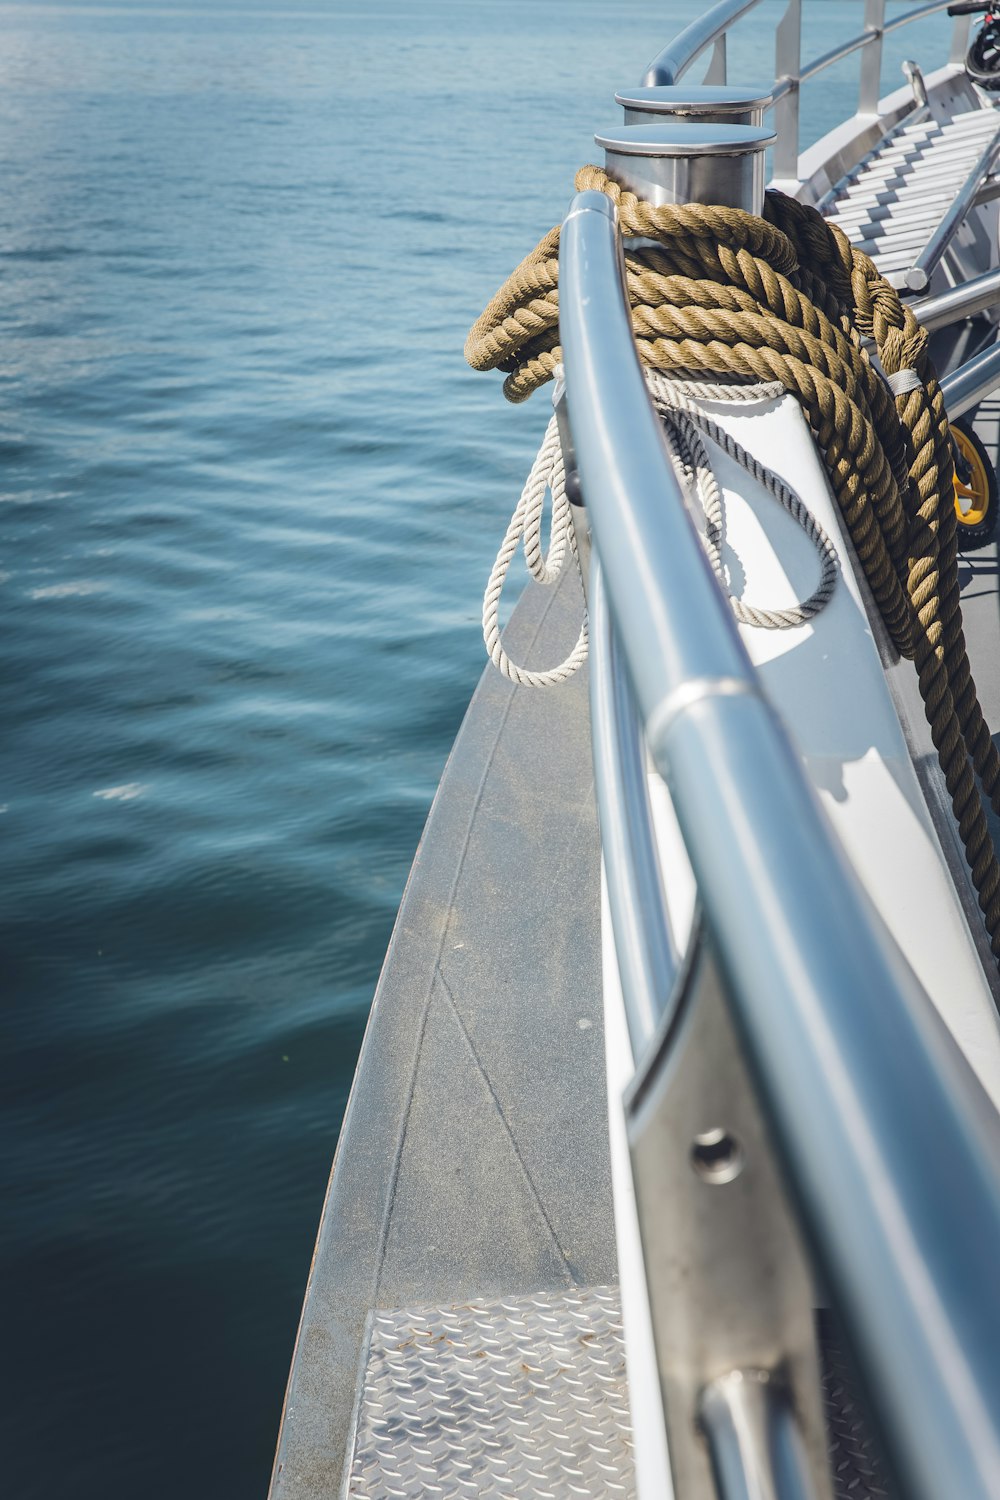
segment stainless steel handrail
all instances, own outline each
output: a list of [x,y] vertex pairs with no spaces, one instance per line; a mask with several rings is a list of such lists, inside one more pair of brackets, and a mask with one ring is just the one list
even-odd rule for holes
[[[868,116],[876,114],[880,90],[882,43],[884,36],[915,21],[946,9],[951,0],[931,0],[889,20],[885,18],[885,0],[865,0],[864,30],[803,66],[800,53],[802,0],[790,0],[786,12],[778,25],[773,96],[778,136],[774,154],[774,173],[776,180],[794,179],[797,170],[799,122],[798,97],[801,85],[858,50],[863,54],[858,99],[858,115]],[[757,4],[759,0],[721,0],[687,26],[652,61],[641,80],[647,85],[674,85],[710,46],[715,48],[705,82],[727,83],[726,38],[733,25]],[[956,18],[952,58],[953,62],[965,51],[958,41],[968,33],[968,17]]]
[[733,1011],[804,1226],[852,1345],[903,1489],[916,1500],[997,1500],[1000,1495],[1000,1138],[999,1118],[863,891],[830,831],[788,738],[765,701],[683,504],[634,346],[614,209],[602,194],[576,197],[560,245],[560,326],[569,413],[581,480],[613,615],[656,766],[668,782]]
[[[673,689],[722,684],[725,691],[755,692],[757,681],[730,616],[717,609],[717,585],[686,510],[659,423],[646,424],[646,411],[636,408],[636,389],[646,395],[640,371],[637,388],[628,369],[620,388],[603,390],[601,402],[592,399],[589,408],[593,429],[583,422],[580,410],[581,388],[596,393],[599,373],[588,369],[589,382],[582,386],[579,371],[614,345],[622,310],[608,297],[608,282],[603,281],[588,312],[588,340],[575,348],[574,383],[576,411],[566,388],[574,443],[602,444],[615,521],[605,536],[598,532],[602,572],[613,606],[624,593],[631,593],[645,630],[642,645],[621,635],[624,619],[616,607],[615,618],[648,732],[651,719],[670,715]],[[583,248],[575,226],[601,219],[615,247],[616,211],[608,196],[593,192],[577,195],[564,225],[570,246]],[[674,626],[676,610],[699,622],[698,630],[678,633]],[[687,546],[679,548],[670,533],[672,526],[687,528]],[[571,276],[582,274],[573,261]]]
[[590,626],[591,726],[598,804],[602,811],[602,851],[618,954],[628,1027],[634,1058],[642,1057],[671,998],[679,963],[671,932],[653,833],[642,731],[619,656],[599,562],[592,558],[588,595]]
[[939,294],[911,303],[911,309],[923,328],[931,332],[1000,305],[1000,269],[993,269],[968,282],[950,288]]
[[854,52],[866,47],[879,40],[882,32],[878,30],[861,32],[846,42],[831,49],[800,70],[798,77],[799,84],[809,81],[827,68],[840,61]]
[[954,420],[975,407],[994,393],[1000,384],[1000,345],[994,344],[969,360],[941,380],[941,389],[948,417]]
[[930,3],[923,4],[885,22],[882,29],[884,34],[888,34],[931,14],[945,10],[953,0],[930,0]]
[[689,24],[659,53],[646,70],[642,81],[644,85],[671,85],[677,82],[683,74],[706,49],[726,33],[739,18],[758,4],[760,0],[719,0],[716,4]]

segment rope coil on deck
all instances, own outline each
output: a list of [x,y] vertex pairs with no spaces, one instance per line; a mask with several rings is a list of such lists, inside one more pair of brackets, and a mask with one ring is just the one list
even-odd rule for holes
[[[576,176],[576,190],[601,190],[615,202],[625,243],[626,280],[639,356],[653,370],[703,379],[723,375],[779,384],[798,400],[819,446],[847,529],[890,637],[901,654],[914,660],[925,710],[994,952],[1000,958],[1000,866],[990,838],[976,777],[1000,814],[1000,758],[981,711],[964,641],[959,594],[951,437],[944,402],[927,349],[927,333],[866,256],[814,209],[773,191],[767,194],[762,219],[729,207],[688,204],[655,207],[623,189],[599,167],[586,166]],[[470,331],[465,353],[474,369],[502,369],[507,399],[519,403],[550,378],[561,359],[558,337],[558,230],[556,226],[515,270]],[[629,248],[628,237],[656,240],[656,248]],[[879,370],[867,358],[864,340],[874,344]]]

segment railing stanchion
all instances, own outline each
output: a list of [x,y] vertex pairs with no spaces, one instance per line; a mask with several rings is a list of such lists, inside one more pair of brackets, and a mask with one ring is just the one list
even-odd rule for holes
[[787,82],[787,91],[775,103],[775,123],[777,138],[773,159],[773,175],[777,182],[797,180],[798,171],[799,137],[799,85],[801,62],[801,0],[789,0],[788,7],[776,30],[775,76],[778,83]]
[[858,111],[860,115],[877,115],[881,89],[881,78],[885,0],[865,0],[864,29],[873,34],[873,39],[865,49],[861,60]]
[[703,82],[710,85],[725,85],[727,81],[727,33],[724,32],[714,43],[711,60],[705,75]]
[[968,48],[971,19],[970,15],[961,15],[954,18],[951,47],[949,58],[949,62],[953,64],[959,64],[963,62]]

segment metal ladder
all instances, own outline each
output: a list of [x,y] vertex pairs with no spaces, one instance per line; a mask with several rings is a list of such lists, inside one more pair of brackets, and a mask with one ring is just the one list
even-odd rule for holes
[[948,249],[971,207],[996,194],[989,178],[1000,149],[1000,112],[989,107],[966,111],[943,123],[922,112],[901,124],[837,184],[818,207],[844,230],[850,240],[871,257],[880,273],[898,290],[925,291],[933,271]]

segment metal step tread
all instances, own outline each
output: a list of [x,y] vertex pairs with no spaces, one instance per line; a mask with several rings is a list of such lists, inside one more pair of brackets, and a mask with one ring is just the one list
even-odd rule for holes
[[508,1497],[573,1500],[588,1496],[633,1500],[635,1488],[620,1298],[616,1287],[591,1287],[453,1307],[374,1311],[370,1316],[364,1371],[359,1391],[353,1452],[346,1492],[348,1500],[397,1500],[401,1497]]
[[842,1344],[825,1319],[821,1318],[821,1349],[824,1395],[828,1425],[829,1450],[834,1500],[892,1500],[892,1493],[883,1463],[874,1440],[869,1420],[860,1400],[853,1374],[844,1354]]
[[902,124],[833,189],[821,206],[824,215],[842,226],[853,244],[870,256],[879,271],[899,285],[906,270],[914,266],[988,145],[1000,132],[1000,110],[986,108],[963,113],[944,123],[926,119],[909,125]]
[[[636,1487],[619,1288],[598,1286],[450,1306],[371,1311],[368,1318],[344,1500],[407,1500],[426,1496],[452,1500],[635,1500]],[[818,1326],[834,1500],[889,1500],[890,1491],[863,1406],[828,1314],[820,1312]]]

